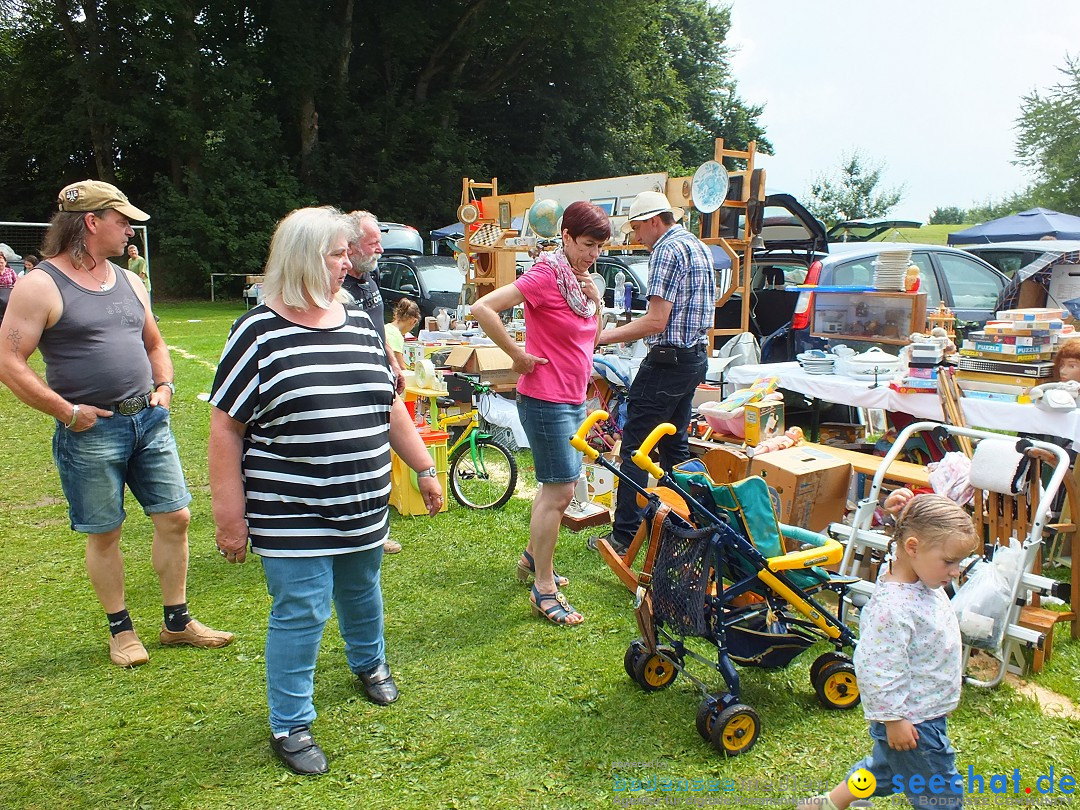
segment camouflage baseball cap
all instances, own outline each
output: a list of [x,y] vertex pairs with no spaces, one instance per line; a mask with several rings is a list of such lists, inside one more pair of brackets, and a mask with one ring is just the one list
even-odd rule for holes
[[58,210],[66,212],[90,212],[113,209],[132,221],[147,221],[151,216],[131,204],[126,196],[116,187],[106,182],[93,180],[85,180],[68,185],[62,189],[58,198]]

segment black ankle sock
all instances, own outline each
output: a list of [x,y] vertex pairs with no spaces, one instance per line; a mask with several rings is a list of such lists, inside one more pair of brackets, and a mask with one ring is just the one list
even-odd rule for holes
[[133,631],[133,626],[130,615],[126,608],[118,612],[114,613],[107,613],[107,617],[109,624],[110,633],[114,636],[121,632],[128,631]]
[[166,628],[170,631],[178,632],[183,630],[192,619],[188,612],[186,601],[177,605],[168,606],[164,606],[164,621]]

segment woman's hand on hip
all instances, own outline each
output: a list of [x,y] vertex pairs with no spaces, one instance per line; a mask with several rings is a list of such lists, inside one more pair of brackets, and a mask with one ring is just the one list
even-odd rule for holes
[[547,364],[549,361],[545,358],[538,357],[527,353],[522,353],[522,355],[513,361],[512,369],[519,374],[525,374],[532,373],[536,365],[540,365]]

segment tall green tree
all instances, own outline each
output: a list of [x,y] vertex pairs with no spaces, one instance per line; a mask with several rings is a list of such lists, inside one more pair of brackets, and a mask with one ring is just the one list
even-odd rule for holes
[[1042,92],[1036,90],[1022,98],[1020,117],[1017,121],[1019,136],[1017,145],[1018,163],[1032,170],[1036,178],[1030,194],[1041,206],[1080,216],[1080,58],[1066,56],[1065,67],[1059,69],[1064,79],[1050,89]]
[[857,149],[842,158],[838,174],[832,176],[820,175],[812,182],[807,207],[814,215],[830,226],[843,220],[885,216],[903,197],[903,186],[887,189],[879,188],[884,170],[883,164],[875,164]]
[[501,191],[526,191],[539,184],[650,171],[688,173],[711,156],[714,136],[739,147],[754,139],[767,151],[758,108],[741,100],[728,61],[729,11],[706,0],[445,0],[402,0],[377,6],[342,0],[0,0],[0,66],[9,80],[0,87],[0,177],[10,200],[9,217],[41,220],[65,183],[88,176],[115,181],[151,213],[156,290],[202,293],[210,271],[258,272],[273,223],[294,206],[316,203],[368,208],[384,219],[410,222],[421,229],[446,224],[457,207],[462,176],[499,178]]

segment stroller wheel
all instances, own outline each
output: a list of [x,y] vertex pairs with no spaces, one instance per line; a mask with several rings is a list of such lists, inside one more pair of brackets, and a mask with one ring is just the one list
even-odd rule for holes
[[860,695],[854,666],[850,663],[842,661],[836,661],[826,665],[822,668],[814,685],[815,690],[820,701],[827,709],[851,709],[860,703]]
[[711,736],[712,726],[716,718],[722,712],[725,701],[729,697],[727,693],[722,692],[708,695],[700,704],[697,714],[695,724],[699,735],[707,742],[711,742]]
[[647,649],[641,639],[635,639],[628,647],[624,656],[624,668],[628,677],[636,681],[635,673],[634,675],[637,659],[641,656],[647,653]]
[[670,686],[675,680],[678,674],[678,669],[672,661],[680,662],[674,650],[668,646],[659,646],[654,654],[646,651],[635,659],[634,666],[633,679],[646,691],[656,691]]
[[851,663],[851,657],[838,652],[832,651],[823,654],[814,660],[810,668],[809,676],[811,685],[816,688],[818,677],[824,667],[833,662],[840,662]]
[[760,719],[755,710],[746,705],[737,703],[725,709],[716,716],[711,725],[711,742],[717,750],[729,756],[735,756],[749,751],[755,743],[760,733],[761,726]]

